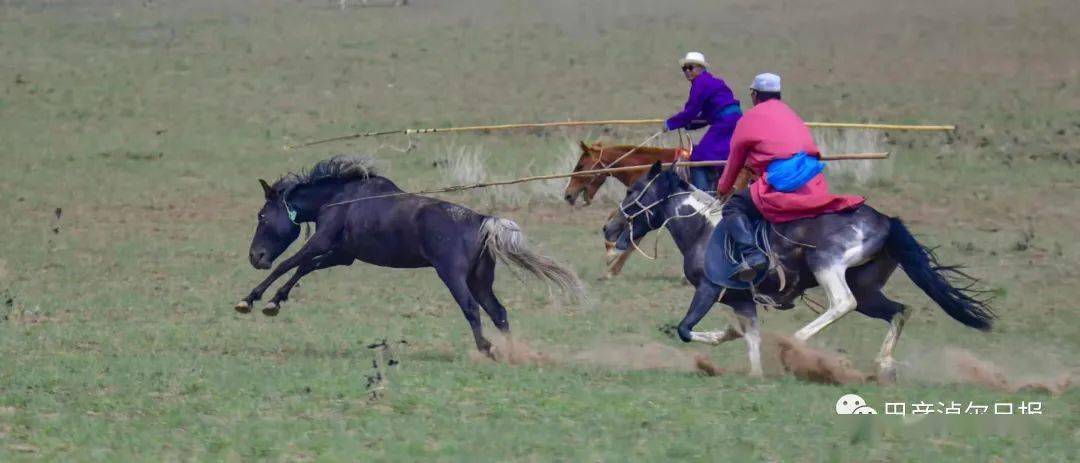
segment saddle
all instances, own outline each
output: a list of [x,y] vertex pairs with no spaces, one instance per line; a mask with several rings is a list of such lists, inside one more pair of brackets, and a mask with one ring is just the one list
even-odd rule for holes
[[[707,279],[714,284],[731,289],[748,289],[759,284],[768,276],[773,265],[766,270],[758,273],[755,277],[752,284],[739,280],[728,279],[728,277],[741,262],[742,256],[736,252],[736,247],[734,241],[728,234],[722,226],[716,226],[707,243],[704,258],[704,272]],[[756,247],[764,253],[771,262],[773,258],[769,243],[769,236],[773,225],[762,219],[753,222],[753,227]]]

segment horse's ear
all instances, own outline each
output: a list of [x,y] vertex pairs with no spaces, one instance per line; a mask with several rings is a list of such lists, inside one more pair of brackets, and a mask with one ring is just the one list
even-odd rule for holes
[[274,190],[266,181],[262,179],[258,179],[258,180],[264,191],[264,195],[267,200],[271,199],[277,194]]
[[662,169],[662,164],[659,160],[654,162],[650,169],[648,173],[648,177],[651,178],[655,177],[661,173]]
[[679,160],[677,156],[672,162],[668,169],[668,172],[671,172],[676,174],[672,176],[676,181],[681,180],[680,176],[678,175],[678,171],[676,170]]

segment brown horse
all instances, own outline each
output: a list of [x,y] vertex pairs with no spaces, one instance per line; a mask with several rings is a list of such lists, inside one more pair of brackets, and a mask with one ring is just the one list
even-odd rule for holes
[[[579,142],[582,151],[573,172],[606,168],[649,165],[657,161],[664,163],[670,163],[676,158],[676,148],[638,147],[631,145],[621,145],[605,146],[600,141],[589,146],[583,142]],[[599,174],[588,176],[572,176],[564,192],[564,198],[570,205],[574,205],[578,197],[582,196],[586,205],[590,204],[599,189],[610,175],[627,187],[647,172],[643,169],[639,171],[630,171],[607,174]]]
[[[583,141],[578,141],[582,150],[573,172],[618,167],[649,165],[657,161],[669,163],[675,159],[677,152],[675,148],[638,147],[631,145],[621,145],[605,146],[600,141],[587,146]],[[588,206],[609,176],[614,176],[619,182],[628,187],[647,172],[643,169],[639,171],[631,171],[571,177],[564,191],[564,199],[573,206],[580,195]],[[611,256],[614,240],[607,240],[608,229],[618,229],[621,233],[623,218],[618,208],[609,217],[609,224],[604,226],[606,251],[608,258],[608,269],[602,279],[609,279],[620,273],[631,253],[622,253],[616,257]],[[613,227],[611,221],[621,222]]]

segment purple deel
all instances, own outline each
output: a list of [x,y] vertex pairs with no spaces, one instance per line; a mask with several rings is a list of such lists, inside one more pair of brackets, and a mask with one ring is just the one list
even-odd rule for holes
[[723,80],[715,77],[706,71],[699,75],[692,81],[689,96],[683,111],[669,118],[665,123],[669,131],[683,128],[694,130],[708,125],[709,129],[695,146],[691,157],[692,161],[703,161],[724,160],[728,158],[731,136],[740,117],[739,102]]

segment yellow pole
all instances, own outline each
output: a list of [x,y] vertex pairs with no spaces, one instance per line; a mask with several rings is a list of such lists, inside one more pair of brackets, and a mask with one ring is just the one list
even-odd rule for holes
[[[616,119],[614,120],[574,121],[556,122],[530,123],[501,124],[496,125],[417,129],[407,129],[402,132],[408,134],[421,134],[451,132],[510,129],[523,128],[537,128],[571,126],[618,125],[634,125],[657,124],[662,123],[666,119]],[[893,124],[863,123],[831,122],[806,122],[807,126],[815,128],[849,128],[883,130],[916,131],[952,131],[956,129],[955,125],[915,125]]]
[[[297,149],[330,142],[375,136],[395,134],[404,134],[408,135],[493,130],[503,130],[512,129],[587,126],[606,125],[636,125],[659,124],[665,119],[614,119],[609,120],[575,121],[506,124],[436,128],[405,129],[360,133],[317,140],[297,145],[285,145],[284,150]],[[955,125],[915,125],[835,122],[806,122],[807,126],[814,128],[841,128],[906,131],[952,131],[956,129]]]
[[[534,181],[547,180],[580,176],[589,176],[593,175],[650,169],[652,164],[639,165],[579,171],[570,173],[533,176],[504,181],[484,182],[467,185],[458,185],[436,189],[385,194],[365,197],[328,204],[322,207],[332,207],[366,200],[414,194],[413,195],[439,193],[454,192],[487,187],[508,185]],[[828,155],[822,155],[820,160],[827,161],[856,160],[884,159],[889,156],[889,152],[873,152],[869,153],[859,153]],[[725,165],[727,161],[681,161],[677,165],[686,167],[709,166],[716,166]],[[669,167],[676,163],[663,163],[662,166]]]
[[843,123],[821,122],[807,122],[806,125],[813,128],[852,128],[863,129],[886,130],[911,131],[952,131],[956,130],[956,125],[910,125],[888,124],[860,123]]

